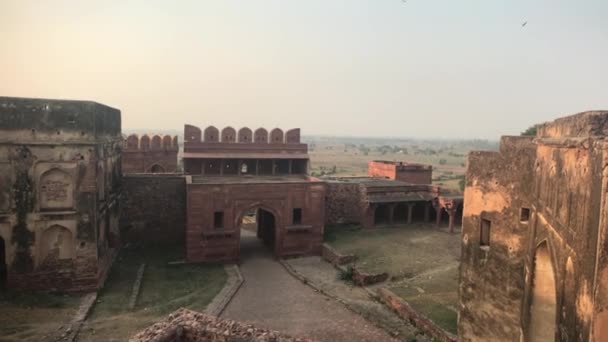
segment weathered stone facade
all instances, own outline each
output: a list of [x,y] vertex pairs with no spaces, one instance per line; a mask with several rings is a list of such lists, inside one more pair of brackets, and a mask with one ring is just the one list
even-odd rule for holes
[[122,148],[120,111],[94,102],[70,101],[0,97],[0,248],[4,258],[6,271],[4,275],[7,287],[12,288],[58,291],[82,291],[98,288],[104,280],[119,242],[119,197],[121,186],[120,152]]
[[604,341],[608,339],[608,198],[608,146],[604,140],[608,130],[608,112],[585,112],[538,126],[536,137],[502,137],[499,152],[472,152],[469,156],[466,184],[462,239],[459,330],[459,340],[464,341],[555,341]]
[[121,229],[121,237],[124,243],[142,244],[170,244],[183,246],[185,241],[186,213],[186,183],[184,175],[174,174],[131,174],[123,176],[122,182],[121,217],[120,223]]
[[289,130],[285,135],[278,127],[269,132],[262,128],[253,132],[247,127],[237,131],[229,126],[220,131],[211,125],[202,132],[197,126],[185,125],[184,168],[187,175],[187,216],[186,248],[188,261],[239,261],[241,225],[244,217],[249,214],[254,215],[257,226],[257,234],[274,252],[277,257],[320,254],[324,227],[325,183],[307,175],[308,167],[307,145],[300,143],[300,129]]
[[139,173],[173,173],[177,171],[178,163],[178,152],[179,148],[177,135],[172,137],[168,135],[161,136],[159,135],[143,135],[142,137],[132,134],[125,139],[122,152],[122,170],[124,174]]

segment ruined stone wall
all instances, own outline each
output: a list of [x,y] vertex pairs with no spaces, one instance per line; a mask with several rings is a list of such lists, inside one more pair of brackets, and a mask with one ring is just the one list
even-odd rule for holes
[[89,102],[7,98],[0,98],[0,189],[0,238],[4,239],[7,270],[7,285],[14,288],[59,291],[83,291],[97,288],[104,280],[116,248],[120,242],[118,228],[119,207],[117,199],[120,193],[121,180],[120,163],[121,140],[120,135],[120,112],[109,107]]
[[[324,228],[324,214],[325,184],[318,182],[304,182],[298,183],[269,183],[203,184],[191,183],[187,185],[187,198],[188,214],[186,238],[187,261],[235,261],[239,259],[240,221],[248,210],[258,208],[268,211],[274,216],[276,230],[275,235],[274,254],[279,257],[307,255],[320,255]],[[223,212],[223,228],[214,227],[214,212]],[[302,215],[300,224],[293,224],[293,208],[302,208]]]
[[143,244],[174,244],[183,245],[185,237],[186,217],[186,185],[184,176],[173,174],[135,174],[123,176],[123,196],[121,200],[122,214],[120,223],[122,236],[124,243]]
[[432,184],[432,166],[419,164],[409,164],[401,162],[375,161],[370,161],[368,164],[368,175],[371,177],[378,177],[401,181],[413,184]]
[[[607,147],[603,140],[586,134],[595,134],[606,129],[598,123],[607,123],[608,113],[600,120],[595,113],[591,116],[587,113],[580,114],[580,121],[570,117],[543,125],[536,138],[506,137],[502,139],[500,153],[482,152],[471,152],[466,179],[460,292],[459,339],[463,341],[538,339],[540,335],[547,339],[565,341],[602,341],[608,337],[608,321],[605,313],[608,306],[608,284],[606,250],[606,188]],[[490,246],[480,246],[481,219],[491,222]]]
[[360,191],[360,187],[358,183],[342,182],[327,182],[327,191],[325,205],[325,224],[357,224],[361,222],[361,199],[362,195]]

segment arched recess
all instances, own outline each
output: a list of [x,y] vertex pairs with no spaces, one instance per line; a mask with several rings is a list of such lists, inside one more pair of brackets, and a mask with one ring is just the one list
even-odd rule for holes
[[222,135],[222,142],[231,143],[236,141],[236,130],[233,128],[229,126],[223,129],[222,132],[221,137]]
[[72,178],[72,176],[67,172],[57,168],[53,168],[45,172],[40,176],[39,187],[40,200],[39,201],[41,210],[68,209],[73,208],[74,204],[74,188]]
[[149,172],[152,173],[164,173],[165,171],[163,167],[161,165],[157,164],[154,164],[150,167]]
[[533,342],[555,341],[557,310],[555,275],[550,252],[546,241],[540,244],[536,249],[533,269],[530,311],[530,320],[528,328],[528,341]]
[[270,143],[278,144],[282,144],[284,141],[284,135],[282,130],[278,128],[276,128],[272,130],[270,134]]
[[247,128],[248,127],[244,127],[240,129],[238,133],[238,142],[241,143],[248,143],[252,142],[252,133],[251,129]]
[[40,257],[41,263],[48,263],[57,260],[73,259],[75,253],[75,249],[72,232],[63,226],[57,225],[53,225],[43,232],[40,244]]
[[216,127],[212,126],[210,126],[205,129],[204,134],[204,142],[219,142],[219,131]]
[[129,135],[126,140],[126,148],[132,150],[137,150],[139,147],[139,139],[137,135],[133,134],[131,135]]
[[255,143],[268,143],[268,133],[266,129],[262,128],[258,128],[254,133],[254,139]]
[[158,135],[154,135],[151,141],[151,149],[157,150],[161,149],[162,140],[160,136]]

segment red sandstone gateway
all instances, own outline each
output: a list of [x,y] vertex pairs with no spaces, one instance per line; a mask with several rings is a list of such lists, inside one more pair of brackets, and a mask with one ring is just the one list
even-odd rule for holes
[[184,132],[184,170],[187,177],[187,211],[186,252],[188,261],[239,261],[241,226],[245,217],[255,217],[257,235],[279,257],[320,254],[324,225],[325,183],[307,175],[309,158],[307,145],[300,143],[300,129],[289,130],[285,135],[279,128],[272,129],[269,136],[266,129],[260,128],[252,132],[248,127],[237,131],[229,126],[220,131],[213,126],[207,127],[203,133],[198,127],[186,125]]

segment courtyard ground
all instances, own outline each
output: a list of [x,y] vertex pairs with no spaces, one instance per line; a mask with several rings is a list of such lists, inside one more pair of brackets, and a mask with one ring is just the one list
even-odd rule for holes
[[0,292],[0,341],[47,341],[57,334],[60,328],[69,323],[79,308],[80,296],[73,296],[54,294],[26,293],[26,292],[7,291],[5,292]]
[[[78,336],[78,341],[124,341],[139,331],[181,307],[202,311],[222,288],[226,280],[226,273],[221,265],[195,265],[191,264],[169,265],[168,262],[182,259],[179,249],[147,247],[149,248],[123,250],[114,265],[104,288],[100,291],[97,302]],[[138,268],[143,263],[147,263],[137,304],[133,311],[129,310],[128,305]]]
[[292,276],[285,269],[260,242],[253,233],[242,230],[241,253],[242,258],[241,271],[245,282],[225,310],[222,317],[254,324],[258,326],[275,330],[295,336],[309,337],[319,341],[396,341],[391,336],[363,318],[347,309],[339,303],[315,291]]
[[398,226],[368,230],[362,230],[357,227],[326,227],[326,242],[343,254],[354,254],[358,256],[357,267],[363,271],[373,273],[388,272],[391,278],[385,286],[405,300],[415,309],[428,317],[447,331],[456,333],[458,290],[458,270],[461,242],[459,233],[450,234],[446,228],[437,229],[434,224],[416,224],[418,225]]

